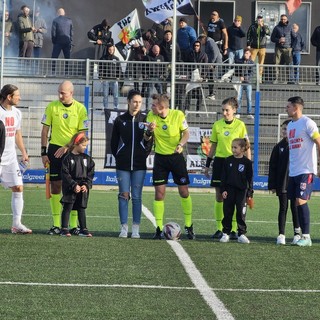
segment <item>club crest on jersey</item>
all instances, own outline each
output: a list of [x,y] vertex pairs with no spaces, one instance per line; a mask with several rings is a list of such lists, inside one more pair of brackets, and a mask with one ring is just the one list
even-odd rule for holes
[[225,131],[224,134],[225,136],[229,136],[230,132],[229,131]]
[[66,112],[64,115],[63,113],[63,118],[66,119],[68,118],[68,114]]
[[300,190],[306,190],[306,183],[300,183]]
[[166,124],[165,123],[162,127],[163,130],[167,130],[167,128],[168,128]]
[[239,172],[243,172],[245,167],[244,164],[239,164],[238,169]]
[[143,122],[139,122],[139,129],[144,129],[145,126]]

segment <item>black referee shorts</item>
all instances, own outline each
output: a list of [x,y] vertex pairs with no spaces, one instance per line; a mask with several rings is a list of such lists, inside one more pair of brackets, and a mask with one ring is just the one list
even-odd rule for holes
[[57,158],[54,156],[55,152],[62,147],[57,145],[51,144],[49,144],[48,151],[48,157],[50,161],[50,181],[57,181],[62,180],[61,176],[62,164],[63,159],[65,155],[61,158]]
[[171,155],[167,155],[155,154],[154,160],[153,175],[153,184],[154,186],[166,184],[168,183],[169,173],[171,172],[175,184],[180,185],[186,185],[190,184],[189,178],[187,170],[185,158],[184,158],[183,154],[176,153]]

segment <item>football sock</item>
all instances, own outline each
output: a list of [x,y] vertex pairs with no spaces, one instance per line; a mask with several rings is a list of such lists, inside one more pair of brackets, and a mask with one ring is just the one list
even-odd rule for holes
[[217,230],[218,230],[222,231],[223,226],[222,228],[223,211],[223,202],[221,202],[215,201],[214,206],[214,214],[216,221]]
[[20,225],[21,223],[21,219],[23,208],[24,203],[23,198],[23,192],[12,192],[11,205],[12,210],[13,214],[13,226],[16,227]]
[[310,213],[309,208],[307,203],[305,203],[302,205],[297,206],[298,213],[300,225],[302,232],[302,234],[309,234],[310,232]]
[[70,229],[77,228],[78,224],[78,212],[76,210],[72,210],[70,214],[69,225],[70,225]]
[[192,200],[190,195],[186,198],[180,198],[181,200],[181,204],[185,219],[185,225],[186,227],[190,227],[192,224]]
[[[85,210],[86,209],[82,208],[77,211],[74,212],[77,212],[78,216],[78,218],[81,231],[82,230],[87,228],[86,223],[86,217]],[[71,221],[70,224],[71,226]],[[71,212],[72,214],[72,211]]]
[[156,221],[156,226],[160,228],[161,231],[163,229],[163,225],[164,207],[164,201],[162,200],[154,200],[153,206],[155,219]]
[[237,232],[238,227],[236,217],[236,209],[235,209],[232,220],[232,228],[231,232]]
[[302,233],[301,232],[301,228],[294,228],[294,235]]
[[50,203],[53,221],[53,225],[60,228],[61,224],[61,216],[62,206],[60,202],[61,195],[59,194],[51,194]]

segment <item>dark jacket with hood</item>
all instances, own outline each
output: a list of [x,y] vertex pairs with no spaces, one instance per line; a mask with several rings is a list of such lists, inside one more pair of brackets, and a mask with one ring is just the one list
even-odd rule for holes
[[[278,48],[291,48],[291,42],[292,38],[291,29],[292,29],[291,25],[288,20],[284,23],[280,21],[277,26],[273,29],[271,37],[271,41],[275,43],[275,47]],[[283,43],[279,43],[280,38],[283,38],[281,37],[285,37],[285,42]]]
[[250,26],[247,33],[247,46],[249,46],[254,49],[257,49],[266,48],[267,42],[267,38],[270,34],[270,30],[268,26],[267,25],[263,25],[260,29],[256,21],[255,23]]
[[272,151],[270,158],[269,164],[268,187],[269,190],[275,189],[277,195],[287,192],[288,180],[289,156],[289,148],[287,139],[283,138],[279,143],[275,145]]

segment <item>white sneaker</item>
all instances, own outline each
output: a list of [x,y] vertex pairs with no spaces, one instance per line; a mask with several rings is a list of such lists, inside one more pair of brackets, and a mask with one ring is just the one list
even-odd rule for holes
[[238,119],[240,119],[241,115],[239,114],[235,114],[235,117]]
[[250,242],[248,238],[243,234],[240,236],[239,236],[237,241],[240,243],[249,244]]
[[128,236],[128,225],[126,224],[122,224],[121,226],[121,230],[119,236],[119,238],[127,238]]
[[132,233],[131,238],[139,239],[140,238],[139,229],[139,224],[133,224],[132,227]]
[[219,241],[223,243],[225,243],[229,242],[230,237],[229,236],[228,234],[224,233],[223,234]]
[[293,241],[290,243],[293,245],[297,245],[297,243],[301,238],[302,237],[298,234],[296,234],[295,236],[294,234]]
[[279,234],[279,236],[277,238],[276,244],[279,245],[284,245],[286,244],[285,235],[281,234]]
[[33,231],[22,224],[19,225],[11,228],[11,232],[14,234],[31,234],[32,232]]

